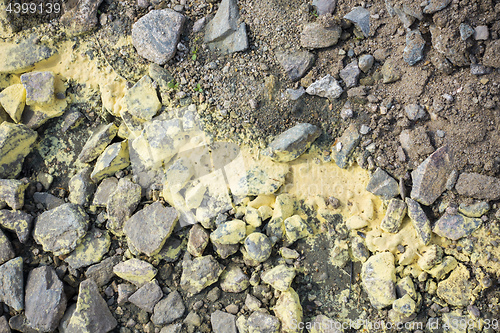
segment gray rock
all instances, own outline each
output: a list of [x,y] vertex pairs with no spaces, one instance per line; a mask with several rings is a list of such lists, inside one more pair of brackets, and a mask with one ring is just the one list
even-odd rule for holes
[[247,324],[248,329],[249,333],[259,332],[262,333],[278,333],[280,329],[280,323],[279,319],[269,314],[259,311],[255,311],[248,317]]
[[155,63],[151,63],[148,68],[148,73],[150,78],[156,82],[162,90],[166,90],[168,89],[168,85],[174,78],[167,69],[164,68]]
[[243,291],[248,288],[249,284],[249,277],[243,272],[241,268],[235,265],[230,265],[222,274],[220,278],[220,287],[224,292],[239,293]]
[[358,66],[358,64],[357,60],[355,60],[350,63],[343,69],[340,72],[340,76],[346,85],[347,89],[348,88],[354,87],[358,85],[358,79],[361,72]]
[[373,56],[369,54],[365,54],[365,55],[360,56],[358,60],[359,63],[358,64],[359,67],[362,72],[367,73],[372,67],[374,63],[374,58]]
[[344,169],[348,167],[350,158],[354,150],[358,145],[361,139],[361,136],[357,129],[356,124],[351,124],[344,132],[341,137],[337,140],[337,144],[332,148],[332,158],[339,167]]
[[34,202],[42,204],[45,208],[47,210],[51,210],[60,206],[64,204],[66,202],[62,199],[54,196],[54,195],[44,192],[35,192],[33,196]]
[[208,286],[216,282],[223,271],[222,266],[210,255],[206,256],[198,257],[192,260],[184,261],[182,262],[183,270],[180,285],[184,290],[191,294],[196,294],[198,293]]
[[11,231],[15,232],[18,238],[21,243],[25,243],[28,239],[32,226],[33,216],[23,211],[17,210],[12,211],[10,210],[0,210],[0,226]]
[[137,207],[141,199],[142,189],[140,185],[132,183],[129,179],[123,178],[119,180],[119,181],[115,191],[110,196],[107,203],[107,212],[108,216],[107,229],[117,235],[123,235],[123,226],[126,220],[128,220]]
[[415,65],[419,61],[423,59],[423,53],[425,45],[425,41],[422,36],[419,30],[415,29],[417,30],[412,30],[407,32],[406,39],[406,46],[404,50],[403,57],[404,61],[408,63],[411,66]]
[[[404,9],[404,6],[396,5],[392,7],[390,7],[393,12],[393,15],[397,15],[399,19],[403,24],[403,25],[407,30],[413,24],[415,20],[414,16],[408,14]],[[388,1],[386,1],[386,6],[388,3]]]
[[471,63],[470,68],[471,74],[473,75],[477,75],[477,76],[489,74],[492,72],[492,68],[483,66],[484,65],[479,64],[475,64]]
[[125,261],[120,263],[113,267],[113,271],[116,275],[125,280],[132,283],[137,286],[140,287],[149,282],[153,280],[157,273],[157,269],[152,265],[145,261],[134,258]]
[[412,172],[413,187],[410,195],[412,199],[417,201],[424,205],[430,205],[444,192],[446,183],[448,176],[452,169],[452,156],[449,151],[448,146],[443,146],[433,153]]
[[92,205],[100,207],[106,207],[108,200],[112,193],[116,190],[118,183],[118,178],[113,177],[103,179],[97,188],[96,192],[95,192],[93,200]]
[[246,224],[241,220],[234,220],[228,221],[221,224],[210,234],[211,241],[221,244],[239,244],[246,236]]
[[452,0],[428,0],[428,4],[425,8],[424,6],[423,12],[426,14],[432,14],[443,9],[447,7],[451,1]]
[[442,28],[432,25],[429,28],[431,35],[432,45],[435,50],[443,55],[453,64],[460,67],[469,65],[470,63],[469,59],[467,55],[467,46],[465,42],[460,39],[457,39],[454,34],[455,32],[447,28]]
[[280,64],[288,76],[292,81],[296,81],[303,77],[306,73],[313,65],[315,61],[315,55],[307,51],[296,51],[294,52],[277,52],[276,55],[277,60]]
[[458,211],[468,217],[480,217],[485,214],[490,210],[490,206],[487,202],[483,201],[473,204],[469,205],[463,204],[463,203],[459,205],[459,207]]
[[424,107],[418,104],[410,104],[405,106],[405,112],[409,120],[418,120],[424,118],[427,114],[427,113],[424,108]]
[[158,201],[140,210],[136,213],[124,223],[123,231],[127,238],[127,242],[134,252],[146,254],[148,256],[153,256],[159,252],[167,239],[173,231],[178,219],[179,215],[176,209],[171,207],[164,207],[162,203]]
[[173,58],[175,54],[185,20],[183,15],[170,9],[163,9],[161,10],[153,10],[139,19],[132,27],[132,42],[139,55],[159,65],[163,65]]
[[451,171],[445,186],[447,190],[451,191],[454,187],[457,181],[459,175],[457,170],[455,169]]
[[288,290],[291,286],[292,282],[296,275],[296,271],[293,267],[289,267],[285,264],[281,264],[274,267],[264,272],[261,276],[262,282],[270,285],[274,288],[278,290],[283,292]]
[[430,221],[427,217],[425,213],[417,202],[410,198],[405,198],[406,204],[407,204],[408,214],[415,230],[416,230],[417,235],[424,245],[429,245],[431,238],[431,232]]
[[392,253],[388,252],[383,252],[372,256],[363,264],[361,271],[361,277],[362,283],[369,297],[372,306],[378,309],[382,309],[391,305],[396,300],[395,283],[396,279],[395,272],[394,257]]
[[99,157],[99,156],[111,142],[116,135],[118,131],[118,127],[113,123],[108,124],[100,126],[96,130],[90,137],[86,142],[78,157],[79,162],[88,163],[94,160]]
[[[20,174],[25,157],[31,152],[37,138],[37,133],[26,126],[22,124],[14,124],[7,122],[3,122],[0,126],[0,178],[15,178]],[[21,142],[24,144],[19,144]]]
[[[81,207],[74,204],[67,203],[48,211],[42,213],[36,220],[34,231],[34,238],[37,243],[43,246],[44,251],[51,252],[56,256],[60,255],[67,254],[75,249],[85,235],[88,227],[89,217]],[[57,227],[54,225],[57,221]]]
[[120,305],[124,305],[128,300],[131,295],[137,291],[137,287],[131,284],[127,283],[122,283],[120,284],[119,284],[117,290],[118,288],[117,294],[118,292],[117,300],[117,304]]
[[327,98],[331,101],[335,101],[337,99],[343,94],[343,90],[339,83],[329,74],[324,77],[318,80],[313,83],[306,89],[306,93],[310,95],[315,95],[321,97]]
[[117,326],[117,322],[110,311],[105,301],[100,294],[96,283],[92,280],[88,279],[80,283],[76,309],[70,320],[67,328],[67,332],[83,333],[86,332],[100,332],[104,333],[112,330]]
[[31,70],[35,64],[51,57],[55,52],[54,50],[44,45],[35,42],[37,36],[34,35],[28,38],[22,39],[20,43],[7,43],[2,46],[3,55],[5,60],[0,65],[0,73],[22,73]]
[[39,333],[39,331],[33,329],[28,326],[27,320],[23,313],[18,315],[14,316],[9,319],[9,325],[12,330],[21,332],[26,333]]
[[89,267],[85,273],[86,277],[95,281],[98,286],[101,287],[109,283],[109,282],[114,275],[113,271],[113,267],[117,265],[121,260],[121,256],[113,256],[105,259],[99,263]]
[[68,34],[73,35],[79,35],[93,29],[98,24],[97,12],[98,14],[98,8],[102,2],[102,0],[83,0],[83,1],[63,3],[64,14],[60,19],[61,23],[68,26]]
[[0,264],[2,264],[14,258],[15,257],[15,253],[13,248],[10,242],[4,233],[0,230]]
[[209,21],[205,29],[205,33],[204,40],[212,50],[219,49],[222,55],[246,50],[248,47],[248,40],[246,30],[246,26],[244,22],[239,23],[240,16],[237,1],[235,0],[223,0],[220,4],[216,14],[213,19]]
[[369,134],[371,132],[371,128],[368,126],[364,124],[362,124],[359,131],[360,134],[365,135]]
[[475,29],[474,36],[475,40],[486,40],[490,37],[489,36],[488,26],[484,25],[480,26],[477,26]]
[[24,291],[23,264],[23,260],[20,256],[5,263],[0,266],[0,301],[11,307],[16,311],[20,311],[24,309]]
[[169,324],[179,318],[183,316],[186,309],[181,296],[178,291],[172,291],[167,297],[162,300],[158,302],[154,308],[154,312],[151,321],[156,325],[164,325]]
[[166,242],[163,247],[161,251],[155,256],[155,259],[163,260],[168,263],[176,262],[177,260],[183,252],[182,252],[185,248],[185,242],[178,240],[180,239],[170,237]]
[[195,224],[190,230],[188,240],[187,247],[187,251],[192,255],[196,257],[202,256],[204,251],[210,240],[209,236],[209,232],[205,229],[199,224]]
[[312,49],[329,47],[337,44],[340,38],[342,31],[341,27],[337,25],[334,25],[330,27],[326,27],[318,22],[313,22],[305,25],[300,36],[300,42],[302,47]]
[[156,280],[153,280],[140,288],[134,293],[128,297],[128,301],[129,301],[145,311],[152,313],[156,304],[163,298],[163,293],[161,288]]
[[406,204],[404,201],[397,199],[391,199],[387,208],[386,214],[384,218],[381,223],[380,228],[384,231],[391,233],[397,233],[402,223],[402,221],[406,214],[407,208]]
[[195,33],[199,32],[203,30],[206,24],[206,17],[203,17],[199,19],[193,24],[193,33]]
[[335,9],[337,0],[313,0],[312,5],[316,7],[316,11],[318,15],[333,14],[333,13]]
[[68,198],[70,202],[82,206],[86,207],[90,204],[91,198],[95,191],[96,186],[89,177],[92,171],[92,168],[88,167],[81,170],[74,176],[70,180],[68,184],[70,194]]
[[288,162],[297,158],[305,152],[310,146],[321,134],[321,129],[314,125],[306,123],[301,123],[282,133],[271,142],[266,150],[263,154],[270,156],[274,160],[280,162]]
[[434,148],[431,143],[429,136],[424,126],[420,126],[412,129],[406,129],[401,132],[399,137],[401,145],[405,152],[409,157],[411,159],[416,161],[422,156],[426,156],[434,152]]
[[236,327],[236,316],[219,310],[217,310],[211,314],[211,323],[212,329],[214,333],[237,333],[238,331]]
[[103,179],[111,176],[130,165],[129,153],[128,144],[128,139],[123,141],[114,143],[107,147],[104,151],[98,158],[95,164],[91,177],[92,181],[97,184]]
[[470,218],[460,214],[453,215],[446,213],[436,222],[434,227],[433,232],[442,237],[445,237],[452,240],[457,240],[464,237],[469,235],[477,229],[482,223],[482,219],[478,218]]
[[259,262],[263,262],[267,260],[270,256],[272,251],[272,243],[266,235],[257,232],[253,232],[246,238],[244,244],[246,253],[250,259]]
[[225,259],[234,254],[240,249],[240,245],[238,244],[221,244],[214,242],[212,242],[214,248],[217,253],[221,258],[221,259]]
[[354,7],[349,13],[344,16],[344,19],[346,19],[354,23],[356,26],[363,34],[366,38],[370,35],[370,12],[366,9],[362,7]]
[[59,279],[54,269],[49,266],[41,266],[31,271],[27,280],[25,301],[26,307],[25,313],[28,324],[31,328],[44,332],[50,332],[56,329],[66,309],[67,300],[64,291],[63,283]]
[[5,316],[1,316],[3,317],[0,317],[0,332],[3,333],[11,333],[11,329],[7,320]]
[[55,87],[55,80],[54,73],[49,71],[37,72],[31,72],[23,74],[20,78],[21,82],[24,87],[26,91],[26,105],[42,104],[45,105],[50,104],[54,101]]
[[500,179],[495,177],[486,176],[476,173],[462,173],[459,177],[455,186],[455,188],[460,195],[471,197],[482,200],[496,200],[500,199]]
[[178,323],[176,324],[167,325],[161,329],[160,333],[181,333],[182,327],[183,326],[182,323]]
[[285,94],[290,100],[295,101],[297,100],[305,94],[306,92],[304,87],[300,87],[297,89],[286,89]]
[[394,197],[400,193],[398,182],[383,170],[381,168],[377,168],[370,180],[366,188],[367,191],[376,195],[380,196],[386,200],[390,199]]
[[491,41],[487,46],[483,56],[483,65],[489,67],[500,68],[500,57],[498,57],[498,54],[500,54],[500,40],[496,39],[498,40]]
[[351,239],[351,247],[353,258],[362,263],[366,262],[370,256],[370,252],[367,247],[363,238],[359,236],[356,236]]
[[109,250],[111,242],[110,237],[108,232],[97,229],[91,229],[85,236],[77,247],[64,259],[72,268],[77,269],[82,267],[86,267],[101,261],[103,257]]
[[459,27],[460,35],[462,40],[464,41],[466,40],[473,35],[474,35],[475,30],[467,24],[463,23],[461,23]]
[[390,83],[398,81],[401,77],[401,71],[400,71],[398,62],[394,59],[390,58],[392,59],[387,59],[381,69],[381,71],[383,79],[383,83],[387,84]]

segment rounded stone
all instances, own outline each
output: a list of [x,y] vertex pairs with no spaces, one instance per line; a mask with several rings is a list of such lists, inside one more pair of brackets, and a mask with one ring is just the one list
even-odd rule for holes
[[271,254],[272,246],[271,242],[267,236],[261,233],[255,232],[248,236],[245,240],[245,249],[248,255],[251,259],[259,262],[263,262],[267,260]]

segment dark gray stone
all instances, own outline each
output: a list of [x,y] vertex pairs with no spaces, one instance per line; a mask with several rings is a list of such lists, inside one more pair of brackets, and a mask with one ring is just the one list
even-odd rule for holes
[[163,65],[168,61],[174,57],[185,20],[183,15],[171,9],[163,9],[161,10],[153,10],[139,19],[132,27],[132,42],[139,55],[159,65]]
[[192,294],[196,294],[203,290],[206,287],[216,282],[223,271],[223,267],[210,255],[196,258],[192,259],[194,260],[183,261],[182,266],[183,266],[183,270],[181,278],[180,285],[184,290]]
[[356,237],[351,238],[351,249],[353,257],[362,263],[364,263],[370,256],[370,252],[367,247],[363,238],[359,236],[354,236]]
[[183,316],[186,309],[181,296],[178,291],[173,291],[165,298],[157,303],[154,308],[154,312],[151,321],[156,325],[164,325],[169,324]]
[[23,260],[20,256],[7,262],[0,266],[0,301],[11,307],[16,311],[20,311],[24,309],[24,291],[23,264]]
[[282,133],[271,142],[266,150],[263,154],[269,156],[274,160],[280,162],[288,162],[297,158],[305,152],[310,146],[321,134],[321,129],[314,125],[306,123],[301,123]]
[[103,179],[97,188],[96,192],[95,192],[92,204],[99,207],[106,207],[108,200],[112,193],[116,190],[118,183],[118,178],[113,177]]
[[344,132],[341,137],[337,140],[337,144],[332,147],[332,158],[339,167],[344,169],[348,167],[350,158],[354,150],[358,145],[361,139],[361,136],[357,129],[356,124],[351,124]]
[[315,55],[307,51],[296,51],[294,52],[277,52],[276,57],[278,61],[288,76],[292,81],[296,81],[303,77],[307,72],[313,65],[315,61]]
[[91,173],[93,168],[88,167],[81,170],[74,176],[70,180],[68,184],[70,194],[68,198],[71,203],[77,204],[81,206],[88,207],[90,203],[92,195],[93,195],[96,189],[96,185],[90,178]]
[[459,194],[477,199],[484,200],[496,200],[500,199],[500,179],[495,177],[486,176],[476,173],[462,173],[459,177],[455,186],[455,188]]
[[259,311],[254,311],[248,318],[247,322],[247,326],[250,332],[271,333],[278,333],[280,328],[280,323],[279,319],[269,314]]
[[98,21],[97,15],[98,9],[103,0],[82,0],[80,1],[72,1],[63,3],[64,13],[60,20],[61,23],[68,26],[68,34],[73,35],[79,35],[91,30],[97,25]]
[[0,230],[0,264],[2,264],[14,258],[15,257],[15,253],[13,248],[10,242],[4,233]]
[[361,31],[366,38],[370,35],[370,12],[366,9],[362,7],[354,7],[349,13],[344,16],[344,19],[346,19],[354,23]]
[[27,320],[23,313],[18,315],[14,316],[9,319],[9,325],[12,330],[21,332],[26,333],[39,333],[39,331],[33,329],[28,326]]
[[25,299],[26,309],[25,313],[28,325],[32,328],[44,332],[51,332],[57,328],[66,308],[67,301],[63,284],[59,279],[54,269],[49,266],[42,266],[31,271],[28,277],[26,288],[26,294]]
[[484,65],[478,64],[471,64],[470,66],[470,70],[472,75],[477,75],[477,76],[489,74],[492,72],[492,68],[483,66]]
[[268,237],[262,233],[254,232],[249,235],[245,240],[244,244],[246,252],[249,258],[255,261],[259,262],[263,262],[267,260],[271,254],[272,250],[272,244]]
[[387,208],[386,214],[384,218],[381,223],[380,228],[384,231],[391,233],[397,233],[402,223],[402,221],[406,214],[407,208],[406,204],[404,201],[397,199],[391,199]]
[[5,316],[1,316],[3,317],[0,317],[0,333],[11,333],[11,329],[7,320]]
[[430,205],[443,193],[446,188],[447,179],[452,169],[452,156],[449,151],[448,146],[443,146],[433,153],[412,172],[413,187],[409,197],[425,205]]
[[340,38],[342,31],[341,27],[337,25],[334,25],[330,27],[326,27],[322,24],[317,22],[313,22],[305,25],[300,36],[300,42],[302,47],[312,49],[329,47],[337,44]]
[[394,197],[400,193],[398,182],[383,170],[378,167],[370,179],[370,180],[367,186],[366,190],[387,200]]
[[111,123],[106,125],[102,125],[96,129],[86,142],[78,157],[79,162],[87,163],[91,162],[99,157],[105,149],[112,141],[116,135],[118,131],[118,127],[113,123]]
[[111,279],[114,275],[113,271],[113,267],[117,265],[121,260],[121,256],[115,256],[105,259],[99,263],[92,266],[88,268],[85,274],[86,277],[95,281],[98,286],[101,287],[107,284]]
[[482,220],[479,218],[470,218],[460,214],[453,215],[446,213],[436,222],[434,227],[433,232],[440,236],[453,240],[457,240],[464,237],[469,235],[477,229],[482,224]]
[[343,69],[340,72],[340,76],[346,85],[347,89],[348,88],[354,87],[358,85],[358,79],[361,72],[358,66],[358,62],[359,61],[355,60],[350,63]]
[[337,0],[313,0],[312,5],[316,7],[316,11],[318,15],[333,14],[334,11],[336,6]]
[[56,208],[64,204],[65,202],[64,200],[46,192],[35,192],[33,196],[34,202],[42,204],[45,208],[47,210],[51,210]]
[[139,204],[142,194],[142,189],[140,185],[132,183],[129,179],[123,178],[119,180],[119,181],[115,191],[110,196],[107,203],[107,210],[108,218],[107,227],[110,231],[119,236],[123,235],[123,226],[126,220],[128,220]]
[[225,259],[234,254],[239,250],[240,246],[239,244],[221,244],[214,242],[212,242],[214,248],[217,253],[221,258],[221,259]]
[[239,266],[234,265],[230,265],[222,274],[220,278],[220,285],[221,289],[225,292],[235,293],[239,293],[243,291],[248,288],[249,284],[249,278],[242,270]]
[[401,132],[399,137],[401,145],[405,152],[409,157],[411,159],[416,161],[422,156],[426,156],[434,152],[434,148],[431,143],[429,136],[424,126],[420,126],[412,129],[405,129]]
[[211,323],[212,329],[214,333],[237,333],[236,322],[236,316],[228,313],[217,310],[211,314]]
[[155,279],[140,288],[133,294],[128,297],[128,301],[134,304],[140,308],[150,313],[153,313],[154,308],[157,303],[163,298],[163,294],[162,290]]
[[55,256],[67,254],[75,249],[85,235],[88,227],[89,217],[81,207],[74,204],[67,203],[48,211],[44,212],[37,218],[34,230],[34,238],[37,243],[43,246],[44,251],[52,252]]
[[429,245],[431,238],[431,229],[430,222],[425,213],[419,204],[414,200],[410,198],[405,199],[407,205],[408,215],[412,222],[413,226],[417,233],[417,235],[424,245]]
[[404,61],[408,63],[411,66],[415,65],[419,61],[423,59],[423,53],[425,45],[425,41],[422,36],[419,30],[415,29],[417,30],[412,30],[407,32],[406,39],[406,46],[404,50],[403,57]]
[[164,90],[168,89],[168,85],[174,78],[168,71],[168,70],[154,63],[149,64],[149,69],[148,73],[151,78],[152,79],[156,82],[157,82],[160,88]]

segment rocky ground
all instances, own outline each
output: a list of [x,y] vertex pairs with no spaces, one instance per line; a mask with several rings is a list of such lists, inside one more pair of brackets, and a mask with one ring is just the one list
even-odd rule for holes
[[500,3],[496,0],[363,1],[233,0],[127,1],[89,0],[46,3],[35,1],[36,11],[0,0],[0,302],[0,332],[310,332],[499,332],[500,208],[499,92],[500,84]]

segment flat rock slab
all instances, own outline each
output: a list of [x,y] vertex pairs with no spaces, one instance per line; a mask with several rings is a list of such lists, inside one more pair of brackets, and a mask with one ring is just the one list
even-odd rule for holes
[[20,174],[24,158],[31,152],[37,138],[37,133],[26,126],[22,124],[14,124],[7,122],[3,122],[0,126],[0,178],[15,178]]
[[173,291],[165,298],[157,303],[154,308],[153,316],[151,317],[151,321],[156,325],[164,325],[169,324],[179,318],[183,316],[186,308],[183,302],[182,297],[178,291]]
[[482,200],[496,200],[500,199],[500,179],[495,177],[485,176],[480,174],[474,173],[462,173],[459,177],[455,186],[455,188],[460,195],[471,197]]
[[53,102],[55,97],[54,95],[55,91],[55,77],[53,72],[47,71],[42,72],[31,72],[23,74],[20,78],[23,85],[26,91],[26,105],[41,104],[49,104]]
[[355,124],[351,124],[344,132],[338,140],[336,145],[332,147],[332,157],[335,162],[339,167],[344,169],[349,166],[349,160],[354,150],[358,145],[361,139],[361,136]]
[[477,229],[481,225],[483,221],[479,218],[470,218],[460,214],[453,215],[446,213],[436,222],[433,231],[438,235],[453,240],[457,240],[461,238],[469,235]]
[[218,281],[220,275],[222,274],[223,270],[222,266],[210,255],[207,256],[199,257],[189,261],[182,261],[183,270],[180,285],[183,289],[191,294],[196,294],[200,292],[208,286]]
[[306,89],[306,94],[313,95],[321,97],[326,98],[331,101],[335,101],[337,99],[342,95],[343,91],[342,87],[339,84],[335,78],[334,78],[329,74],[324,77],[318,80],[313,83]]
[[35,44],[34,37],[23,40],[20,44],[10,43],[0,43],[0,55],[3,60],[0,65],[0,73],[21,73],[26,72],[32,69],[36,63],[49,58],[55,53],[53,50],[46,46],[39,44]]
[[134,252],[143,253],[148,256],[152,256],[158,253],[162,248],[167,239],[173,231],[179,216],[179,214],[175,208],[169,207],[164,207],[161,202],[156,202],[139,211],[126,221],[124,225],[124,233],[127,237],[128,245],[133,248]]
[[32,226],[33,216],[23,211],[17,210],[18,211],[6,210],[0,210],[0,226],[9,230],[15,232],[18,238],[21,243],[25,243],[28,239]]
[[405,199],[407,206],[407,212],[409,217],[412,222],[413,226],[417,233],[417,235],[424,245],[428,245],[430,242],[432,234],[431,226],[430,225],[430,221],[421,207],[416,201],[410,198]]
[[275,161],[282,162],[288,162],[294,160],[304,153],[321,134],[321,129],[314,125],[307,123],[301,123],[285,131],[275,138],[269,145],[264,154],[268,156]]
[[16,311],[20,311],[24,309],[24,289],[23,260],[20,256],[7,262],[0,266],[0,301],[11,307]]
[[359,30],[363,33],[364,37],[367,38],[370,34],[370,12],[366,9],[362,7],[354,7],[349,13],[344,16],[344,19],[346,19],[354,23]]
[[218,310],[217,310],[211,314],[211,325],[214,333],[237,333],[238,331],[236,327],[236,316],[232,314]]
[[413,187],[410,195],[412,199],[417,201],[424,205],[430,205],[443,193],[446,188],[446,182],[450,173],[452,170],[452,157],[447,146],[443,146],[433,153],[412,172]]
[[107,258],[96,264],[90,267],[86,270],[85,275],[88,279],[94,280],[99,287],[106,285],[112,279],[114,275],[113,271],[113,267],[117,265],[121,261],[121,257],[116,255],[112,257]]
[[75,250],[68,255],[68,257],[64,259],[69,265],[75,269],[92,265],[101,261],[103,257],[109,250],[111,242],[109,232],[97,229],[91,229],[85,236]]
[[25,313],[28,324],[31,328],[44,332],[54,331],[58,326],[59,322],[65,313],[67,301],[63,284],[59,279],[54,269],[49,266],[42,266],[31,271],[28,277],[26,288],[26,295],[25,299],[26,309]]
[[100,207],[106,207],[108,200],[112,193],[116,190],[118,183],[118,179],[114,177],[110,177],[102,180],[97,189],[94,195],[92,205]]
[[388,252],[384,252],[372,256],[363,264],[361,272],[361,277],[363,285],[369,297],[372,306],[378,309],[382,309],[391,305],[396,299],[395,283],[396,279],[395,272],[394,257],[392,253]]
[[134,293],[128,297],[128,301],[134,304],[140,308],[150,313],[153,313],[154,308],[157,303],[161,300],[163,296],[163,292],[157,281],[153,280],[140,288]]
[[382,168],[377,168],[370,180],[366,188],[367,191],[371,193],[381,197],[387,200],[394,197],[400,193],[399,185],[397,181],[388,174]]
[[336,44],[340,38],[342,31],[341,27],[337,25],[330,27],[326,27],[319,23],[315,22],[305,25],[301,33],[300,37],[301,47],[312,49],[317,48],[324,48],[329,47]]
[[95,184],[99,183],[103,179],[111,176],[130,165],[129,153],[128,148],[128,140],[123,141],[115,143],[107,147],[104,151],[98,158],[95,164],[93,171],[91,175],[91,179]]
[[34,238],[37,243],[43,246],[44,251],[52,252],[56,256],[70,253],[75,249],[85,235],[87,231],[89,221],[89,217],[81,207],[74,204],[67,203],[48,211],[44,212],[37,218],[34,231]]
[[108,307],[106,302],[100,294],[96,283],[92,280],[88,279],[80,283],[76,309],[69,322],[66,332],[82,333],[89,332],[108,332],[112,330],[117,326],[117,322]]
[[113,272],[119,277],[140,287],[149,282],[156,276],[157,270],[154,266],[145,261],[133,258],[126,261],[120,263],[113,267]]
[[185,20],[183,15],[171,9],[164,9],[162,10],[153,10],[139,19],[132,27],[132,42],[139,55],[159,65],[164,65],[168,61],[174,57]]
[[288,76],[292,81],[296,81],[303,77],[306,73],[313,65],[315,61],[315,55],[307,51],[296,51],[294,52],[277,52],[276,57],[278,61]]
[[85,144],[80,153],[78,157],[79,162],[88,163],[96,159],[103,153],[105,149],[111,142],[116,135],[118,131],[118,127],[113,123],[105,125],[102,125],[96,129],[96,130],[90,137]]

